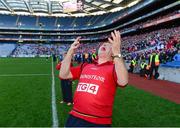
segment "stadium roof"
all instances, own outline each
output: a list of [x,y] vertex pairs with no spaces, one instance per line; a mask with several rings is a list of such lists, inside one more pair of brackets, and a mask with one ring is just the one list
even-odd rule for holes
[[3,14],[12,14],[27,15],[31,15],[50,16],[57,16],[61,17],[68,16],[76,16],[76,17],[80,16],[95,15],[99,15],[110,12],[114,12],[119,11],[125,8],[130,7],[140,2],[142,0],[84,0],[84,8],[82,11],[78,11],[69,13],[65,13],[63,10],[63,2],[71,1],[73,0],[0,0],[0,13]]

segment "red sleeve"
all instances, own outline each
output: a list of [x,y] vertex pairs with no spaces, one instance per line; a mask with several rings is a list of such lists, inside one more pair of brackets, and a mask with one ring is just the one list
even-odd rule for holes
[[70,70],[73,77],[72,79],[74,80],[79,79],[83,68],[88,64],[86,63],[84,63],[80,65],[75,67],[71,67]]
[[60,61],[56,66],[56,70],[60,70],[61,66],[61,65]]
[[73,67],[73,63],[72,64],[71,62],[70,67]]
[[78,65],[80,66],[72,67],[71,66],[70,71],[72,75],[72,79],[75,80],[75,79],[79,79],[79,78],[81,74],[82,69],[82,65]]

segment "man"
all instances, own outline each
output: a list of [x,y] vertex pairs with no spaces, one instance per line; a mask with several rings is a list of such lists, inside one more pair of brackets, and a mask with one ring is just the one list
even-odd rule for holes
[[140,76],[143,77],[147,74],[147,65],[146,60],[143,60],[140,65]]
[[129,72],[132,73],[133,73],[135,66],[136,68],[137,62],[135,56],[133,60],[132,58],[130,65],[129,66]]
[[[73,103],[72,92],[72,81],[68,79],[61,79],[60,82],[61,80],[60,87],[61,87],[62,99],[60,102],[61,104],[64,103],[65,103],[69,106]],[[59,62],[56,66],[56,70],[60,70],[61,66],[61,61],[59,61]],[[73,66],[72,62],[70,66],[72,67]],[[66,56],[66,53],[63,55]]]
[[149,80],[152,79],[153,73],[154,69],[155,71],[155,73],[154,78],[157,79],[159,75],[158,70],[160,63],[159,54],[157,54],[155,50],[154,50],[150,56],[149,58],[149,62],[150,70],[148,78]]
[[79,47],[80,43],[80,37],[77,38],[68,51],[66,56],[62,62],[62,67],[59,74],[60,78],[71,79],[80,79],[74,96],[74,105],[69,117],[66,123],[66,127],[87,127],[91,126],[98,127],[104,126],[105,127],[110,126],[112,122],[112,110],[117,86],[124,87],[128,84],[128,73],[125,66],[123,59],[121,55],[121,39],[119,31],[115,31],[111,33],[112,38],[108,38],[109,42],[102,44],[98,51],[98,59],[97,63],[89,64],[84,64],[80,66],[74,68],[70,68],[71,59],[73,55],[75,50]]

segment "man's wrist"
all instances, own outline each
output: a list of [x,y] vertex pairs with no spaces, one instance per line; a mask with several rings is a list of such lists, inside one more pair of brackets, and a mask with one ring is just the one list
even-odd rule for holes
[[120,53],[116,53],[115,55],[114,53],[112,57],[115,58],[121,58],[122,56],[122,54]]
[[113,56],[120,54],[121,54],[121,53],[120,49],[119,51],[113,53]]
[[68,53],[72,55],[73,53],[74,55],[74,50],[73,49],[69,49],[68,52]]
[[115,63],[121,61],[123,61],[123,56],[119,57],[113,57],[114,64]]

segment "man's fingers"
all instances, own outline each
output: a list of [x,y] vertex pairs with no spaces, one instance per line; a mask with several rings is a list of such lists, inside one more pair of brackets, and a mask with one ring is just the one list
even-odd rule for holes
[[76,38],[74,42],[75,44],[78,43],[79,43],[81,37],[80,36]]
[[116,37],[120,37],[120,32],[115,30],[115,33]]
[[78,40],[82,37],[79,36],[75,39]]
[[118,33],[117,32],[118,35],[119,41],[121,44],[121,34],[119,30]]
[[77,39],[79,42],[81,37],[79,36],[78,36]]
[[121,43],[121,36],[120,31],[116,31],[115,29],[115,31],[116,35],[115,33],[117,41]]
[[80,45],[80,43],[79,43],[73,47],[75,48],[75,49],[79,47]]
[[117,40],[118,39],[120,42],[120,32],[116,30],[114,30],[114,32]]
[[78,40],[74,45],[74,47],[81,45],[80,44]]
[[72,42],[71,48],[74,49],[78,48],[80,46],[80,42],[79,42],[81,37],[77,37],[73,43]]
[[115,29],[114,31],[115,35],[117,35],[117,31]]
[[108,38],[109,41],[112,45],[113,41],[111,38]]
[[113,39],[114,41],[115,39],[116,38],[114,33],[112,32],[111,31],[111,35]]

